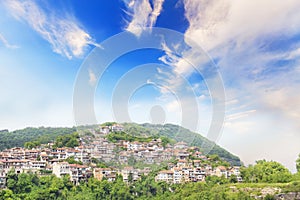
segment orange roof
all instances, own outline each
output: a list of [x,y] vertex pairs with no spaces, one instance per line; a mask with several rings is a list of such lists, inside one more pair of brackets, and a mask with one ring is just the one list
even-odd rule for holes
[[174,167],[173,170],[183,170],[179,167]]
[[67,162],[61,162],[58,164],[70,164]]
[[127,166],[127,167],[122,168],[125,170],[131,170],[135,169],[131,166]]
[[223,171],[227,170],[226,169],[226,167],[222,166],[218,166],[217,168]]
[[186,160],[178,160],[178,162],[181,162],[186,163],[188,161]]
[[84,165],[74,164],[70,164],[70,167],[77,168],[86,168],[89,166]]
[[170,170],[162,170],[164,171],[160,171],[159,173],[164,174],[173,174],[174,172]]
[[96,168],[94,169],[96,172],[101,171],[109,171],[113,169],[108,168]]

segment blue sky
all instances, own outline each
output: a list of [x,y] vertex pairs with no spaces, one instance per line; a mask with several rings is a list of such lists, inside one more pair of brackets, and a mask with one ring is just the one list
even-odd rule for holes
[[[73,105],[74,88],[80,71],[86,67],[86,84],[92,88],[94,101],[93,107],[98,123],[117,119],[114,105],[125,106],[132,122],[151,122],[154,116],[161,120],[153,122],[169,122],[183,125],[207,136],[213,114],[221,110],[213,110],[214,100],[222,100],[225,106],[225,119],[217,143],[239,156],[247,164],[263,158],[276,160],[281,162],[295,172],[294,162],[300,150],[299,140],[300,100],[299,90],[300,82],[300,15],[298,10],[300,2],[296,0],[281,1],[262,0],[243,1],[163,0],[135,0],[75,1],[30,1],[3,0],[0,4],[0,93],[0,128],[13,130],[30,126],[72,126],[78,124],[74,118]],[[177,38],[169,34],[161,37],[159,49],[139,49],[117,57],[106,69],[102,77],[96,73],[102,62],[95,59],[92,67],[87,67],[90,55],[107,51],[104,43],[116,35],[126,30],[126,37],[133,37],[140,42],[149,34],[156,33],[155,27],[165,28],[179,32],[183,37]],[[218,80],[222,80],[225,97],[214,86]],[[125,40],[113,46],[116,51],[127,44]],[[201,47],[203,51],[199,58],[195,46]],[[190,123],[184,123],[184,115],[190,115]],[[190,64],[197,63],[196,69]],[[125,102],[120,100],[128,96]]]

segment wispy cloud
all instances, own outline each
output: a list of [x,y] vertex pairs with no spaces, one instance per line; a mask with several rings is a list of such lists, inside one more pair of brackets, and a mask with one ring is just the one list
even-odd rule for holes
[[62,16],[57,13],[53,11],[47,11],[41,7],[34,1],[24,0],[26,1],[8,0],[4,2],[4,3],[9,13],[15,17],[18,20],[26,23],[42,37],[50,43],[54,52],[65,56],[70,59],[73,57],[79,57],[83,55],[86,47],[90,45],[98,46],[89,34],[79,24],[75,18],[71,16],[66,14]]
[[4,36],[0,33],[0,42],[2,42],[3,43],[5,47],[12,49],[20,48],[16,45],[13,45],[8,42]]
[[133,33],[138,36],[140,35],[145,28],[146,27],[153,27],[155,24],[158,17],[162,11],[162,7],[164,2],[164,0],[152,0],[152,2],[149,0],[134,0],[128,1],[124,1],[126,8],[126,12],[131,18],[131,19],[126,26],[125,30],[126,30]]
[[226,122],[228,122],[240,119],[241,118],[249,116],[250,114],[256,112],[256,110],[248,110],[243,112],[237,113],[236,113],[229,115],[226,116]]

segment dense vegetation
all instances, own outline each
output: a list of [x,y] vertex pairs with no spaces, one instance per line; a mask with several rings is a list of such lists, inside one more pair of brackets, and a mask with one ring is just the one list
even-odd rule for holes
[[247,167],[248,168],[242,168],[241,171],[242,176],[245,182],[258,183],[283,183],[290,182],[292,179],[292,175],[289,170],[284,167],[284,166],[277,162],[273,161],[272,161],[261,160],[256,162],[256,165]]
[[132,135],[125,132],[110,132],[106,137],[109,141],[115,143],[121,140],[129,141],[131,142],[135,141],[142,142],[149,142],[155,139],[161,139],[162,143],[163,147],[164,146],[169,143],[174,143],[174,141],[166,137],[162,136],[161,137],[155,136],[144,137]]
[[298,159],[296,161],[296,168],[299,173],[300,173],[300,155],[299,153]]
[[113,133],[109,133],[106,137],[109,141],[115,143],[121,140],[129,141],[131,142],[135,141],[142,142],[149,142],[153,140],[155,138],[153,137],[140,137],[134,136],[130,134],[128,134],[124,132],[111,132]]
[[156,136],[161,137],[163,136],[177,142],[183,141],[187,143],[191,146],[197,146],[202,148],[202,151],[206,152],[211,155],[215,154],[220,156],[224,160],[225,160],[233,165],[237,165],[238,166],[242,164],[239,158],[212,142],[207,139],[201,135],[190,131],[190,130],[184,128],[177,125],[169,124],[161,125],[157,125],[146,123],[141,125],[133,123],[124,123],[124,131],[130,135],[139,136]]
[[54,146],[55,147],[59,148],[64,147],[68,147],[73,148],[77,146],[79,146],[79,140],[78,142],[79,136],[80,135],[76,132],[75,132],[71,134],[62,135],[58,136],[55,141]]
[[[23,199],[34,200],[39,199],[43,200],[52,199],[68,199],[77,200],[110,199],[170,199],[175,200],[188,199],[192,200],[197,199],[218,200],[222,199],[233,200],[250,200],[255,199],[255,196],[261,196],[263,188],[279,188],[284,192],[300,192],[300,179],[289,183],[230,183],[230,179],[226,179],[222,177],[211,176],[207,178],[206,182],[202,182],[181,184],[168,184],[164,182],[154,182],[155,170],[149,176],[142,176],[141,179],[135,182],[131,181],[127,184],[123,182],[122,176],[118,176],[115,182],[110,182],[105,179],[101,181],[91,178],[86,182],[82,182],[79,186],[74,186],[69,180],[69,175],[59,179],[53,175],[43,176],[38,176],[32,173],[22,174],[16,174],[12,171],[10,171],[7,178],[7,189],[0,190],[0,200],[17,199]],[[264,165],[269,167],[275,164],[272,162],[262,161]],[[274,199],[272,195],[266,195],[264,199]],[[256,165],[262,165],[259,161]],[[264,175],[268,174],[266,170]],[[278,169],[273,170],[278,171]]]
[[28,146],[32,145],[34,146],[37,144],[44,144],[50,142],[52,142],[59,136],[70,134],[76,131],[76,128],[52,128],[40,127],[38,128],[27,128],[10,132],[6,130],[0,131],[0,150],[3,150],[9,148],[16,147],[20,147],[24,146],[26,142],[34,142],[31,144],[27,144]]

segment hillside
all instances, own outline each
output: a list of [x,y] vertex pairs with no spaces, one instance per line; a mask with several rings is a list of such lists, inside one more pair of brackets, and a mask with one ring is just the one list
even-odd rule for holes
[[164,136],[171,139],[175,140],[177,142],[184,141],[190,146],[197,146],[201,148],[203,152],[210,154],[208,155],[216,154],[233,165],[242,165],[240,158],[232,154],[226,150],[199,134],[198,134],[180,126],[171,124],[160,125],[145,123],[146,124],[127,123],[123,123],[124,131],[129,134],[136,136],[160,136],[158,137]]
[[41,143],[47,143],[55,140],[58,136],[72,133],[76,131],[76,127],[70,128],[56,128],[44,127],[34,128],[28,127],[28,128],[17,130],[10,132],[7,130],[0,131],[0,150],[3,150],[8,148],[17,147],[23,147],[26,142],[33,141],[37,141]]
[[[146,137],[152,136],[159,137],[166,137],[176,142],[184,141],[190,146],[196,146],[200,147],[203,152],[207,152],[209,154],[216,154],[233,165],[241,165],[241,162],[239,158],[217,145],[207,139],[199,134],[193,132],[180,126],[171,124],[159,125],[149,124],[123,123],[124,131],[129,134],[133,136]],[[22,147],[26,142],[33,141],[37,141],[40,143],[47,143],[55,140],[59,136],[69,134],[78,131],[79,133],[85,130],[95,129],[100,126],[93,125],[95,126],[84,126],[69,128],[53,128],[47,127],[31,128],[27,128],[10,132],[6,130],[0,131],[0,151],[7,148],[18,147]],[[213,147],[212,149],[209,147]]]

